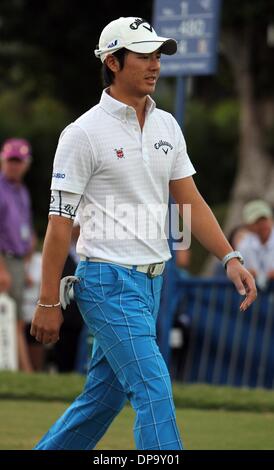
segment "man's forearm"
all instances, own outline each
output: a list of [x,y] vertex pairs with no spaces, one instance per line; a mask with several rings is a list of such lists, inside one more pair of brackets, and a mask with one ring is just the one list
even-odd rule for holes
[[192,203],[191,208],[191,225],[192,233],[205,248],[220,259],[222,259],[225,255],[233,250],[223,233],[214,215],[209,207],[201,197],[201,200],[196,202]]
[[71,234],[73,223],[71,220],[63,217],[55,216],[51,216],[49,220],[47,231],[44,243],[42,261],[42,277],[40,295],[40,301],[43,303],[51,304],[59,301],[59,291],[60,281],[66,259],[67,258],[71,241]]
[[183,216],[183,204],[191,204],[191,230],[193,234],[206,249],[220,259],[233,250],[223,233],[213,213],[198,191],[192,177],[188,177],[180,180],[171,181],[170,186],[170,190],[175,200],[179,205],[180,214]]

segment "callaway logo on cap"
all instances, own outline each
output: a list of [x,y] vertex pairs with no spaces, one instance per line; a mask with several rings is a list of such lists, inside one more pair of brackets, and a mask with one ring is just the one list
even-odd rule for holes
[[108,54],[110,54],[120,49],[125,48],[131,51],[139,53],[151,53],[160,48],[161,46],[161,53],[171,55],[177,52],[177,44],[176,40],[159,36],[148,22],[142,18],[128,17],[122,17],[109,23],[103,30],[100,37],[98,49],[94,51],[95,55],[103,62]]

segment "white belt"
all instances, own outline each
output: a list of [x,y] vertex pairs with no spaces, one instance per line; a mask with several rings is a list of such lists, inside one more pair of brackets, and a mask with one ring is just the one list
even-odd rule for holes
[[114,264],[120,266],[130,269],[136,268],[136,271],[140,272],[145,273],[150,277],[155,277],[162,274],[164,270],[165,266],[165,262],[148,264],[142,265],[129,265],[115,262],[98,258],[89,258],[82,255],[80,255],[80,260],[83,261],[95,262],[106,263]]

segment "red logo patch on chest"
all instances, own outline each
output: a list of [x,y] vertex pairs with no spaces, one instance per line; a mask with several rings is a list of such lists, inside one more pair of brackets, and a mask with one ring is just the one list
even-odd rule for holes
[[118,158],[120,159],[125,157],[124,155],[123,148],[119,148],[121,149],[114,149],[115,152],[117,157]]

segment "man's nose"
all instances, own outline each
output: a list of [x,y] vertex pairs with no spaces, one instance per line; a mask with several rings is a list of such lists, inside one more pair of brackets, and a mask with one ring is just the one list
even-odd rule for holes
[[160,61],[158,57],[153,57],[153,55],[150,59],[149,66],[150,69],[155,70],[159,70],[160,68]]

